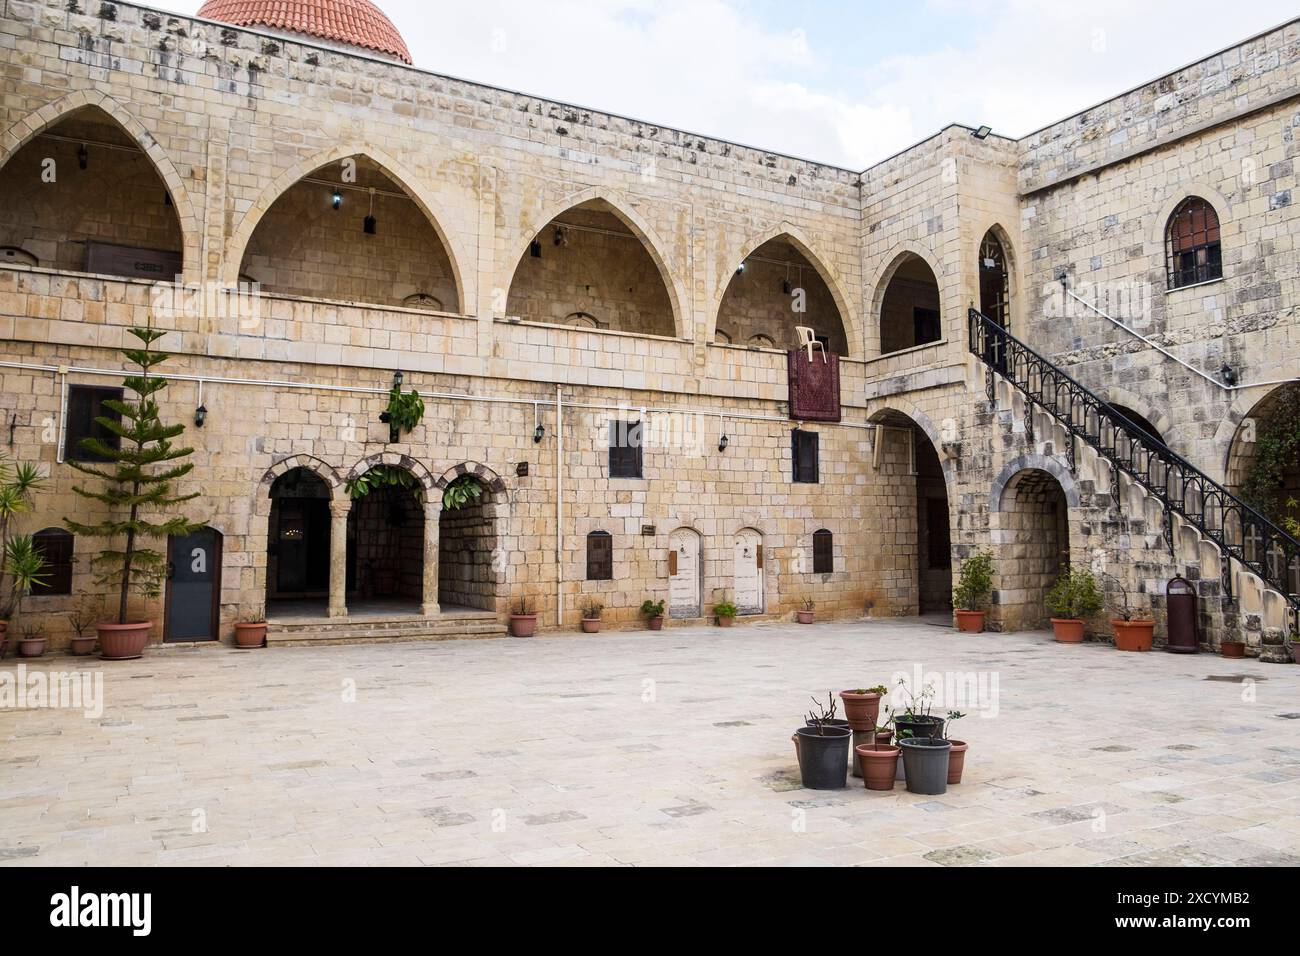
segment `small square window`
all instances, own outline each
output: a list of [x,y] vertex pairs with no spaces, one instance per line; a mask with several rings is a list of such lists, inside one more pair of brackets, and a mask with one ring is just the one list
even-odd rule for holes
[[120,437],[95,420],[99,417],[105,417],[120,422],[120,416],[104,407],[102,403],[107,399],[122,400],[123,392],[122,388],[70,385],[68,392],[68,401],[65,426],[64,460],[88,462],[101,462],[110,460],[105,456],[81,447],[82,440],[90,438],[96,439],[108,448],[115,450],[120,449]]

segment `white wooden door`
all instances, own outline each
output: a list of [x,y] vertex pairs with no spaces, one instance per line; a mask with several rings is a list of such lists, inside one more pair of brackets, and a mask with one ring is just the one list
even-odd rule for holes
[[758,614],[764,612],[763,581],[763,558],[762,535],[752,529],[744,529],[736,535],[734,548],[735,578],[735,593],[734,602],[741,614]]
[[701,616],[701,579],[700,536],[691,529],[679,529],[670,535],[670,559],[669,616],[673,618],[694,618]]

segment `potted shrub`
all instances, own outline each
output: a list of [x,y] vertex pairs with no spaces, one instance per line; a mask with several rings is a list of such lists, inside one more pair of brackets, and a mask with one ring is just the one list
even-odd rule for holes
[[903,737],[897,741],[901,750],[906,787],[909,792],[928,795],[938,795],[946,792],[952,743],[940,737]]
[[82,601],[66,616],[74,635],[69,642],[69,650],[72,655],[79,656],[87,656],[93,652],[97,637],[92,635],[88,637],[86,633],[100,616],[98,609],[88,601]]
[[815,617],[815,602],[810,598],[804,598],[802,602],[801,608],[796,611],[797,621],[801,624],[810,624],[814,623]]
[[717,625],[721,627],[731,627],[738,613],[738,609],[735,604],[729,601],[725,601],[716,605],[714,609],[715,612]]
[[1046,596],[1047,609],[1053,614],[1051,619],[1055,640],[1064,643],[1080,643],[1084,636],[1084,619],[1097,613],[1103,605],[1093,574],[1085,569],[1067,568]]
[[834,721],[835,705],[833,696],[828,694],[828,706],[809,713],[806,725],[796,730],[796,749],[800,767],[802,785],[807,789],[822,790],[842,789],[846,786],[848,773],[849,745],[852,732],[847,726],[840,726]]
[[991,552],[981,551],[969,556],[961,566],[958,583],[953,593],[958,632],[978,633],[984,630],[985,611],[992,594],[993,557]]
[[879,791],[893,790],[897,776],[897,764],[902,749],[890,744],[888,735],[877,734],[873,728],[872,736],[875,740],[869,744],[858,745],[855,749],[865,789]]
[[235,624],[235,646],[245,648],[260,648],[266,644],[267,623],[264,611],[260,608],[254,607],[249,609],[242,615],[243,619]]
[[159,516],[164,512],[199,495],[174,493],[174,483],[191,472],[194,463],[182,461],[194,450],[172,444],[185,430],[182,424],[166,425],[160,420],[157,394],[168,385],[166,379],[150,372],[169,357],[151,348],[165,333],[148,327],[129,330],[142,346],[121,350],[124,357],[140,371],[124,378],[124,388],[134,399],[105,400],[103,405],[118,417],[98,416],[95,422],[121,439],[117,449],[94,437],[82,439],[79,446],[94,455],[96,462],[67,462],[75,469],[104,483],[102,492],[74,486],[76,494],[100,503],[108,513],[98,523],[88,524],[64,518],[64,525],[75,534],[106,539],[111,543],[92,560],[98,584],[115,587],[118,599],[116,620],[97,625],[102,659],[121,660],[141,657],[153,627],[149,620],[129,620],[128,598],[133,588],[152,598],[160,594],[167,563],[165,554],[141,545],[141,541],[191,534],[205,526],[179,515]]
[[1140,616],[1137,608],[1131,604],[1127,590],[1119,579],[1113,576],[1106,575],[1114,583],[1120,599],[1117,611],[1118,617],[1111,621],[1115,634],[1115,645],[1117,649],[1125,651],[1150,651],[1153,645],[1153,634],[1155,623],[1153,619]]
[[12,535],[4,543],[4,550],[0,557],[0,575],[6,583],[8,590],[5,596],[7,615],[9,619],[17,618],[24,598],[28,595],[33,585],[44,583],[47,578],[44,557],[36,547],[31,535]]
[[531,637],[536,633],[537,617],[531,598],[524,596],[516,602],[509,615],[509,629],[512,636],[519,637]]
[[839,696],[843,702],[846,717],[852,730],[860,732],[874,732],[877,725],[881,697],[888,691],[882,684],[875,687],[841,691]]
[[592,598],[585,598],[581,606],[582,615],[581,622],[582,631],[586,633],[594,633],[599,632],[601,624],[601,617],[604,605]]
[[930,714],[935,690],[932,683],[922,688],[918,697],[908,686],[905,678],[898,678],[897,685],[901,695],[906,693],[906,700],[901,714],[896,711],[891,711],[891,720],[894,726],[895,742],[899,744],[905,739],[927,739],[938,737],[942,729],[943,721],[939,716]]
[[649,629],[654,630],[662,630],[664,619],[665,601],[646,599],[641,606],[640,611],[647,618]]
[[968,746],[966,742],[950,738],[950,731],[952,724],[966,715],[957,711],[949,711],[942,732],[942,738],[948,740],[951,745],[949,753],[947,784],[952,785],[960,784],[964,767],[964,761]]
[[39,658],[44,654],[46,646],[46,638],[42,627],[36,624],[25,624],[22,629],[22,636],[18,643],[18,651],[20,656],[24,658]]

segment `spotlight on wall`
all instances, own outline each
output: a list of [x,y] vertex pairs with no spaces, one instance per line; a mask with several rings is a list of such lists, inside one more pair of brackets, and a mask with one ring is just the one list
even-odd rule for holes
[[331,205],[334,210],[339,210],[343,203],[343,196],[340,190],[336,189],[333,193],[331,199]]
[[539,443],[543,440],[545,432],[544,426],[538,423],[535,427],[533,435],[533,440],[535,443]]
[[1224,383],[1230,386],[1236,385],[1238,380],[1237,371],[1225,362],[1219,371]]
[[738,275],[743,274],[746,268],[746,264],[743,261],[737,268],[735,274]]
[[983,140],[987,138],[992,131],[990,126],[982,126],[971,133],[976,139]]
[[719,440],[718,449],[719,452],[725,452],[729,445],[729,439],[727,435],[723,434]]
[[88,167],[89,155],[87,146],[85,144],[81,144],[78,149],[77,156],[80,169],[85,171]]
[[199,428],[203,427],[205,423],[207,412],[205,405],[200,404],[195,411],[194,422],[195,426]]

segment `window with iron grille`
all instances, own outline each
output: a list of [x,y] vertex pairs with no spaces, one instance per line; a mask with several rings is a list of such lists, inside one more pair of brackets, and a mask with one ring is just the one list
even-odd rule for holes
[[1222,258],[1219,221],[1213,206],[1199,197],[1188,197],[1179,204],[1170,218],[1166,231],[1167,269],[1168,288],[1174,289],[1222,278]]
[[34,583],[29,591],[32,596],[55,595],[71,595],[74,536],[66,530],[58,528],[46,528],[32,535],[33,548],[44,558],[44,580],[40,583]]
[[833,573],[834,569],[833,542],[833,535],[831,531],[825,529],[821,529],[813,533],[813,572],[818,574]]
[[95,438],[111,449],[120,449],[120,438],[95,420],[98,416],[120,421],[120,416],[101,405],[105,399],[123,400],[122,388],[73,385],[69,388],[65,428],[64,454],[65,460],[89,462],[107,461],[106,457],[82,448],[80,444],[83,439]]
[[587,580],[612,580],[613,576],[612,565],[612,536],[606,531],[593,531],[587,535],[587,569],[586,576]]
[[792,481],[803,483],[819,483],[819,433],[794,428],[792,432]]
[[609,426],[609,478],[642,478],[643,461],[641,437],[642,431],[640,422],[610,421]]

